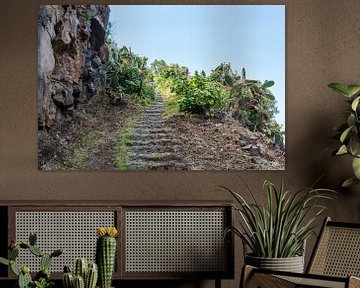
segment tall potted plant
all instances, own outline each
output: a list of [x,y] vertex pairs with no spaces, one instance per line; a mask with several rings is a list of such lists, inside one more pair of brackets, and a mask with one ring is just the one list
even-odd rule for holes
[[296,272],[302,273],[304,268],[304,246],[305,242],[314,232],[316,219],[324,213],[326,207],[318,204],[318,200],[325,199],[331,199],[331,195],[334,191],[327,189],[322,189],[306,188],[294,193],[285,190],[283,184],[279,189],[267,179],[264,183],[264,188],[267,194],[267,202],[265,206],[260,204],[256,199],[254,194],[243,180],[247,193],[250,197],[252,201],[246,201],[244,197],[230,189],[226,187],[220,186],[233,196],[236,202],[233,207],[240,215],[239,227],[229,227],[226,232],[231,232],[240,237],[246,250],[250,250],[250,253],[245,254],[245,263],[253,266],[272,270]]
[[346,122],[337,125],[334,129],[338,134],[338,138],[340,142],[339,147],[334,151],[334,155],[340,156],[341,155],[350,155],[352,158],[352,165],[354,176],[350,178],[343,182],[342,187],[348,187],[354,184],[360,183],[360,85],[346,85],[338,83],[332,83],[327,86],[339,94],[347,98],[347,102],[350,104],[351,108],[347,113],[347,117]]

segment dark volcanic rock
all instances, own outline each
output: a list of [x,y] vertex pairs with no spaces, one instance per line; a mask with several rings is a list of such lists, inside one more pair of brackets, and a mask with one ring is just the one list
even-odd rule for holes
[[63,120],[68,110],[76,109],[77,102],[89,100],[94,92],[94,85],[98,80],[98,73],[100,66],[108,59],[108,50],[105,43],[105,36],[108,23],[110,10],[108,5],[41,5],[38,10],[38,87],[38,123],[39,131],[48,130]]

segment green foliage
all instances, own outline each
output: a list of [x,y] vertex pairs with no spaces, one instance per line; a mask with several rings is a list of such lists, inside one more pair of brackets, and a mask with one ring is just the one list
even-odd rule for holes
[[230,63],[221,63],[219,66],[214,69],[210,75],[210,79],[213,81],[216,81],[226,86],[233,86],[235,82],[235,78],[236,76],[234,72],[232,71]]
[[284,144],[284,139],[285,131],[282,130],[282,126],[277,123],[278,122],[272,121],[271,121],[265,131],[267,136],[277,145],[281,145],[280,146]]
[[340,145],[334,153],[336,155],[343,155],[348,154],[353,157],[352,165],[354,176],[346,180],[342,185],[344,187],[348,187],[352,185],[360,183],[360,107],[359,103],[360,99],[360,85],[346,85],[338,83],[332,83],[327,86],[339,94],[347,98],[347,101],[350,105],[350,109],[347,116],[346,122],[343,123],[335,127],[334,129],[340,142]]
[[120,170],[127,170],[129,169],[128,160],[128,155],[130,151],[130,148],[128,144],[133,138],[133,136],[134,124],[136,119],[134,117],[130,119],[129,119],[126,124],[125,124],[123,129],[119,135],[112,157],[113,162],[116,168]]
[[[9,266],[14,274],[18,277],[18,284],[19,288],[48,288],[53,286],[53,282],[50,281],[50,274],[49,270],[51,263],[53,257],[57,257],[63,254],[63,249],[58,249],[50,254],[44,252],[36,246],[37,238],[36,233],[30,233],[29,239],[29,243],[20,242],[18,243],[13,243],[9,249],[8,254],[9,259],[6,259],[0,256],[0,264],[3,264]],[[30,273],[30,270],[28,266],[21,266],[17,265],[16,260],[19,254],[20,249],[27,250],[35,256],[42,258],[40,262],[41,269],[35,276],[35,280],[32,280]]]
[[155,59],[153,63],[150,64],[151,68],[153,71],[155,75],[159,75],[167,66],[166,62],[163,60],[159,60]]
[[86,21],[90,21],[93,17],[93,13],[90,8],[86,8],[83,12],[82,16],[83,16]]
[[235,117],[246,127],[254,131],[259,131],[264,132],[271,122],[273,118],[278,111],[276,105],[276,101],[274,96],[268,88],[274,85],[274,81],[266,81],[263,83],[253,80],[244,80],[236,83],[232,88],[231,99],[229,105],[229,107]]
[[[156,68],[159,69],[154,71],[160,71],[156,73],[157,77],[156,78],[158,87],[163,88],[173,88],[177,81],[180,80],[186,80],[188,77],[189,73],[188,68],[183,66],[179,66],[178,64],[172,64],[168,65],[164,62],[166,61],[161,60],[161,68]],[[154,63],[151,65],[154,66]]]
[[330,199],[334,191],[326,189],[305,188],[295,193],[290,193],[290,191],[285,191],[282,183],[279,190],[275,185],[268,181],[264,181],[264,188],[267,194],[267,205],[264,206],[258,203],[253,193],[243,180],[242,181],[251,200],[247,201],[242,197],[243,193],[237,193],[228,188],[220,186],[233,196],[236,202],[234,206],[235,211],[238,212],[241,220],[239,221],[240,227],[229,227],[225,233],[233,232],[236,236],[240,237],[243,241],[251,250],[254,256],[258,257],[277,258],[285,258],[300,255],[305,240],[309,238],[314,231],[315,226],[314,223],[325,211],[326,207],[318,204],[318,200]]
[[188,80],[178,80],[173,90],[178,97],[178,103],[180,111],[203,115],[207,117],[214,117],[220,113],[224,109],[226,101],[229,95],[224,86],[217,82],[212,81],[209,77],[197,73]]
[[38,281],[34,281],[33,287],[36,288],[50,288],[54,286],[55,285],[54,282],[50,282],[43,278],[42,278]]
[[266,134],[276,145],[284,145],[284,132],[279,124],[274,119],[275,114],[278,113],[275,97],[269,89],[276,83],[267,80],[263,83],[256,80],[247,80],[245,68],[242,69],[241,76],[233,71],[230,63],[222,63],[213,70],[208,78],[203,70],[201,73],[195,72],[195,76],[190,76],[188,69],[177,64],[168,64],[163,60],[155,60],[151,65],[154,72],[158,89],[165,95],[167,110],[172,111],[167,114],[173,114],[177,111],[187,112],[212,117],[219,115],[223,112],[229,111],[233,117],[239,120],[242,125],[253,131],[259,131]]
[[141,102],[145,99],[154,99],[155,95],[154,89],[152,84],[150,84],[149,78],[151,75],[150,71],[147,67],[147,58],[139,56],[133,53],[130,48],[124,47],[118,49],[116,45],[109,40],[108,39],[109,53],[109,61],[104,64],[100,72],[100,83],[97,87],[97,93],[102,96],[104,104],[121,105],[125,105],[131,99],[135,99]]

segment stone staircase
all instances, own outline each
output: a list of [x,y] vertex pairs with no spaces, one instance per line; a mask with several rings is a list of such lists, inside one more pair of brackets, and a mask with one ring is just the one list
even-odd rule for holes
[[129,170],[189,170],[190,168],[182,162],[183,156],[179,143],[174,132],[171,128],[167,127],[166,122],[163,118],[164,106],[164,100],[158,93],[152,105],[144,109],[142,115],[134,125],[132,139],[127,145],[130,147],[130,151],[128,155],[128,162]]

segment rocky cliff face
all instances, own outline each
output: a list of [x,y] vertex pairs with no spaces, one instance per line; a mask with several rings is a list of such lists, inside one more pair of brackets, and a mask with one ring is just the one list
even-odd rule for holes
[[38,36],[38,76],[39,80],[38,97],[38,123],[39,131],[45,131],[59,123],[65,118],[75,112],[79,103],[87,101],[94,95],[96,82],[98,78],[99,67],[108,60],[108,50],[104,40],[109,18],[110,8],[106,5],[42,5],[39,9]]

